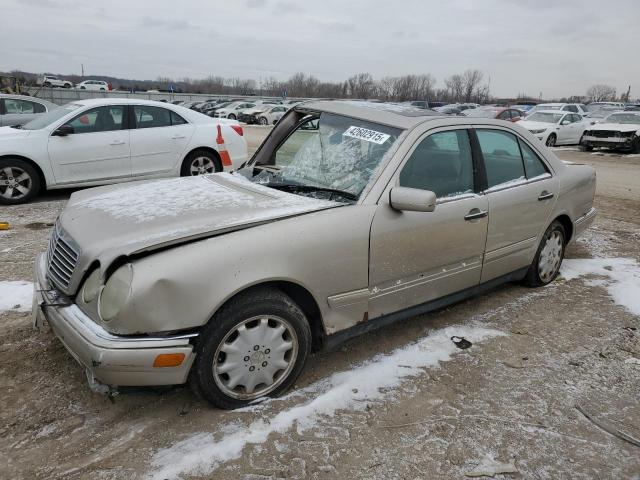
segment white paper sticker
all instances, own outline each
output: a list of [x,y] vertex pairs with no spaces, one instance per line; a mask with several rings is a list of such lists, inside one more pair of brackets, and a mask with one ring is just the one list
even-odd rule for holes
[[383,144],[386,140],[390,138],[390,135],[364,128],[355,126],[350,126],[342,135],[371,142],[378,144]]

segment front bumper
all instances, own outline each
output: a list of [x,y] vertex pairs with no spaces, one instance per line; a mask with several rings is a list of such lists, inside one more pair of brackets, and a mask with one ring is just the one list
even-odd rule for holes
[[630,149],[633,145],[633,137],[603,137],[583,136],[581,144],[583,146],[589,147],[618,149]]
[[[44,254],[40,254],[35,262],[33,314],[35,324],[39,325],[45,319],[53,331],[70,353],[85,369],[90,383],[94,381],[111,386],[132,386],[169,385],[185,383],[195,356],[190,340],[195,334],[167,336],[123,336],[113,335],[94,322],[63,294],[52,287],[46,278],[46,262]],[[153,367],[157,355],[183,353],[185,358],[180,365],[175,367]]]

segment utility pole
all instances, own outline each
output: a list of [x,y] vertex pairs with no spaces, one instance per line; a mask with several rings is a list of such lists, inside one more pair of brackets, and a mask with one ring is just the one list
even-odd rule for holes
[[629,84],[628,88],[625,98],[625,102],[627,102],[627,104],[630,100],[630,88],[631,88]]
[[81,63],[81,77],[84,78],[84,65],[85,64]]

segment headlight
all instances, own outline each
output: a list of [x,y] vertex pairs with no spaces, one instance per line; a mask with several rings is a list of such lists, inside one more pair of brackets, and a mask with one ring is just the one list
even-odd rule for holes
[[537,129],[535,130],[530,130],[530,133],[535,134],[540,134],[546,131],[546,129]]
[[108,321],[115,317],[130,297],[131,291],[131,287],[133,276],[133,267],[130,263],[122,266],[111,275],[100,293],[98,301],[98,310],[101,320]]
[[96,268],[89,276],[85,282],[83,287],[82,294],[82,298],[85,303],[89,303],[93,301],[97,296],[101,285],[101,280],[99,268]]

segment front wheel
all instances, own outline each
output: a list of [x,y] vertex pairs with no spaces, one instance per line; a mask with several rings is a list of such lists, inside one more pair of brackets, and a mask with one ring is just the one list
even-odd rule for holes
[[546,146],[551,147],[555,147],[557,139],[555,134],[551,133],[553,134],[550,134],[546,141]]
[[259,120],[259,124],[263,126],[267,125],[268,123],[268,121],[266,117],[260,117]]
[[227,118],[231,120],[236,120],[236,118],[237,118],[235,114],[229,114]]
[[552,282],[558,275],[564,256],[566,239],[564,227],[559,221],[554,221],[545,231],[533,261],[524,280],[526,285],[533,287],[537,287],[546,285]]
[[9,158],[0,160],[0,204],[8,205],[26,203],[36,196],[40,189],[40,178],[34,168],[28,163],[22,160]]
[[302,371],[311,349],[311,334],[309,325],[303,312],[288,296],[278,290],[265,288],[235,298],[221,309],[201,332],[196,347],[196,360],[192,368],[190,381],[194,391],[216,407],[224,409],[232,409],[244,406],[258,398],[282,394],[292,386]]
[[66,83],[66,84],[63,85],[63,89],[64,88],[68,89],[71,88],[71,84]]

